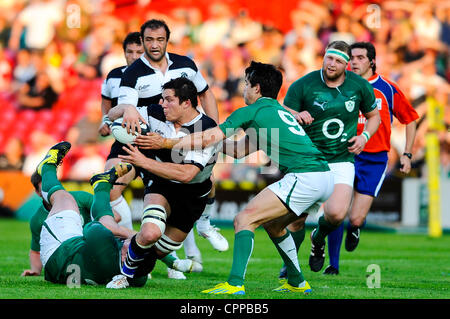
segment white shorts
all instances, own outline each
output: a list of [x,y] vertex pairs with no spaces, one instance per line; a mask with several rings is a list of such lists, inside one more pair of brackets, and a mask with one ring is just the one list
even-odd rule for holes
[[334,177],[334,184],[346,184],[353,188],[355,173],[355,168],[353,163],[349,162],[340,162],[338,163],[328,163],[328,165]]
[[65,210],[50,216],[46,219],[42,227],[40,237],[40,259],[44,268],[48,260],[58,247],[66,240],[75,237],[83,235],[82,221],[79,213],[72,210]]
[[292,173],[286,174],[282,179],[268,186],[268,188],[278,196],[280,200],[298,216],[303,213],[313,214],[317,212],[323,202],[325,202],[331,195],[334,189],[333,174],[329,171],[325,172]]

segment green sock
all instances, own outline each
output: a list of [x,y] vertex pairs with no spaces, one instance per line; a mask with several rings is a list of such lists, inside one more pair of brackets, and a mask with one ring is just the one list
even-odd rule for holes
[[254,242],[254,233],[248,230],[244,230],[235,234],[232,268],[228,280],[228,284],[235,286],[242,286],[244,282],[245,274],[247,268],[248,262],[251,256],[253,250]]
[[318,221],[319,226],[318,227],[314,234],[313,238],[312,238],[315,245],[317,245],[316,244],[320,246],[325,244],[325,239],[327,235],[336,229],[340,225],[333,225],[326,221],[324,217],[325,216],[321,216]]
[[295,243],[293,237],[289,231],[285,235],[275,238],[270,238],[273,242],[284,262],[287,268],[288,278],[288,283],[293,286],[296,287],[305,280],[301,271],[300,266],[298,260],[297,248]]
[[111,184],[107,182],[100,182],[95,185],[94,192],[93,202],[91,206],[91,215],[93,219],[98,221],[102,216],[108,215],[114,217],[111,207],[110,202],[110,198]]
[[50,203],[50,201],[51,195],[55,192],[59,190],[64,190],[64,188],[60,182],[57,177],[57,168],[55,165],[51,164],[44,164],[42,167],[41,176],[42,178],[42,182],[41,186],[42,190],[42,194],[45,200]]
[[298,252],[301,245],[305,237],[305,228],[304,226],[301,230],[294,232],[292,232],[288,230],[291,234],[294,240],[297,252]]
[[177,260],[175,257],[170,254],[167,255],[160,260],[165,263],[169,268],[173,268],[174,261]]

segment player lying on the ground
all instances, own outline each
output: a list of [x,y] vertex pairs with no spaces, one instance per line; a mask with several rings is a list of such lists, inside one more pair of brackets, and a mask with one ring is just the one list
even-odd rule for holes
[[[70,149],[70,143],[62,142],[53,146],[38,166],[32,177],[33,184],[43,200],[43,207],[36,212],[31,221],[32,239],[30,258],[31,269],[23,271],[22,276],[39,275],[44,268],[45,279],[52,282],[65,284],[74,272],[80,276],[76,281],[81,284],[105,284],[115,275],[120,272],[121,263],[129,243],[126,239],[137,232],[118,225],[115,221],[109,201],[109,193],[117,178],[128,172],[132,166],[128,164],[120,163],[104,173],[94,175],[89,182],[94,188],[94,195],[84,192],[67,192],[57,178],[57,167]],[[138,274],[130,284],[140,286],[145,284],[148,275]]]

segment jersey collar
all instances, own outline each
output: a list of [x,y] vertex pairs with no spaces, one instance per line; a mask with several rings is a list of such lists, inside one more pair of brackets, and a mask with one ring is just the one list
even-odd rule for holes
[[185,127],[190,126],[197,122],[203,115],[200,111],[200,114],[190,121],[186,123],[183,123],[182,126]]
[[[145,64],[152,69],[156,71],[157,69],[158,71],[160,70],[156,68],[151,65],[149,61],[145,58],[145,54],[146,53],[142,54],[140,58],[144,63]],[[174,63],[172,62],[174,61],[170,60],[168,52],[166,50],[165,57],[168,63],[168,69]]]
[[377,73],[374,73],[368,80],[368,82],[372,84],[378,80],[379,76]]
[[[323,76],[323,68],[321,68],[320,71],[320,76],[323,83],[328,87],[329,87],[326,83],[326,82]],[[342,84],[337,87],[334,87],[339,90],[338,88],[343,85],[343,84],[347,78],[347,70],[343,71],[345,72],[345,76],[344,81]]]

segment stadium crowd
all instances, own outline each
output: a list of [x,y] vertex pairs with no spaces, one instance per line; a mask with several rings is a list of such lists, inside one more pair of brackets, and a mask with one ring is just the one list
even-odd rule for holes
[[[431,102],[443,105],[446,129],[440,133],[442,174],[450,178],[450,54],[450,5],[448,1],[299,1],[288,14],[291,27],[286,28],[254,18],[251,10],[213,1],[181,1],[180,6],[161,10],[160,1],[13,0],[0,2],[0,102],[4,121],[0,128],[0,170],[22,170],[27,176],[31,174],[50,146],[63,139],[72,142],[72,151],[63,164],[62,179],[86,180],[103,169],[113,138],[102,138],[97,132],[101,122],[100,89],[102,81],[111,69],[125,64],[122,42],[128,32],[138,31],[141,24],[147,19],[156,18],[165,20],[172,30],[168,51],[189,56],[195,60],[216,97],[221,121],[237,108],[244,105],[242,95],[244,70],[252,60],[276,65],[283,71],[284,81],[279,97],[281,102],[290,84],[309,72],[320,68],[325,46],[331,41],[339,39],[352,43],[356,41],[372,41],[377,48],[377,72],[397,82],[420,116],[413,154],[413,176],[422,176],[425,171],[425,135],[428,130],[427,111]],[[258,167],[267,159],[260,154],[246,160],[248,165],[236,165],[231,159],[215,167],[215,179],[248,180],[254,182],[260,177]],[[403,126],[394,121],[388,174],[398,174],[399,156],[403,151],[404,139]],[[206,11],[199,8],[206,3],[210,4]]]

